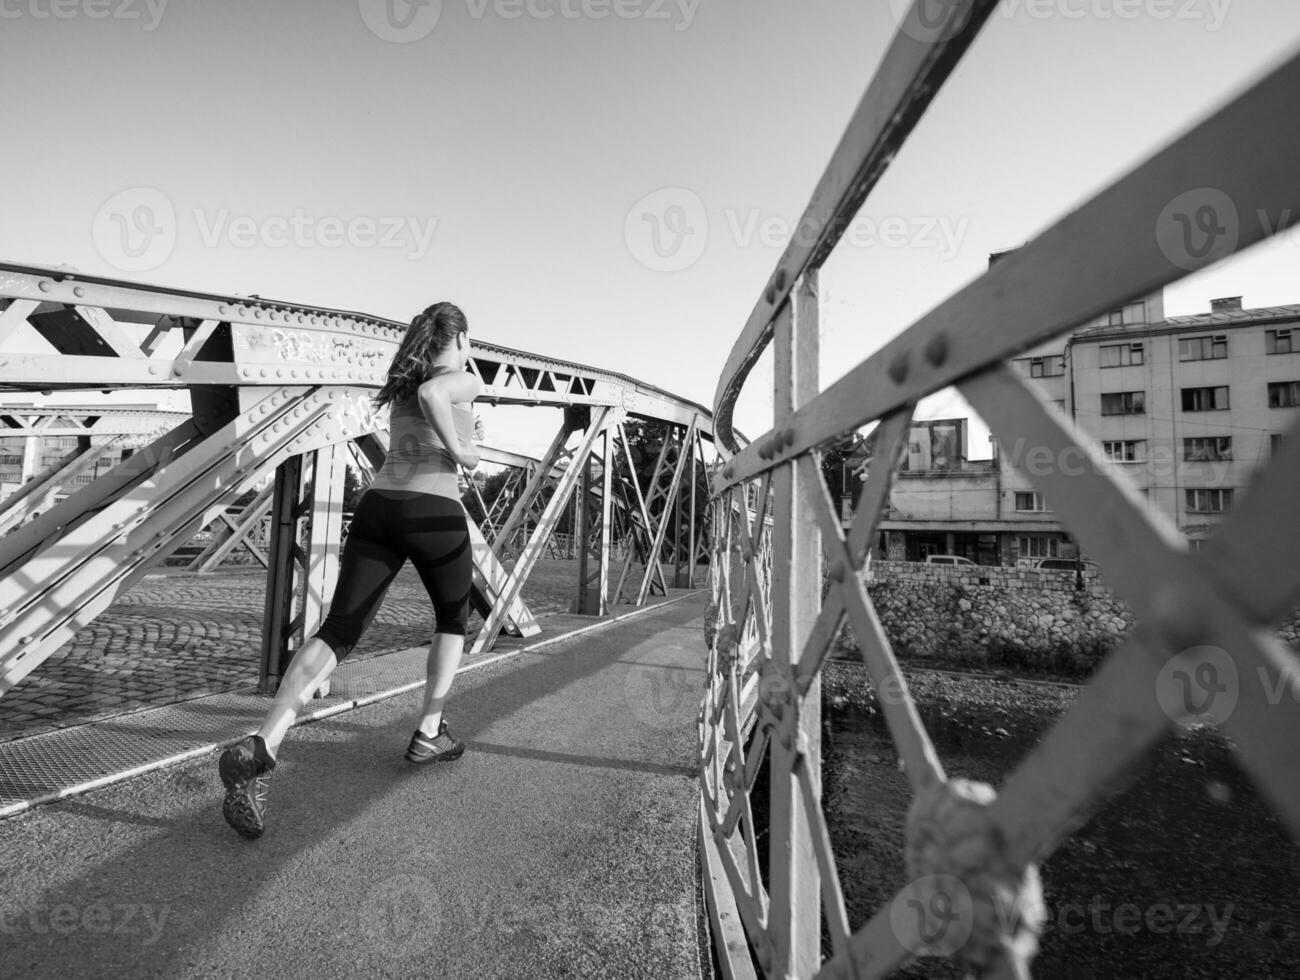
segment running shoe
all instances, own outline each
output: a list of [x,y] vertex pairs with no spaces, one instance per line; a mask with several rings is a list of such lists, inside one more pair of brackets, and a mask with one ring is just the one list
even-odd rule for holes
[[227,791],[223,805],[223,815],[227,823],[241,835],[250,839],[259,838],[264,831],[269,780],[275,765],[258,745],[254,736],[248,736],[226,749],[219,759],[219,774]]
[[449,734],[446,721],[442,720],[437,735],[431,738],[418,729],[413,735],[405,757],[410,762],[420,764],[441,761],[450,761],[461,757],[465,747],[463,742]]

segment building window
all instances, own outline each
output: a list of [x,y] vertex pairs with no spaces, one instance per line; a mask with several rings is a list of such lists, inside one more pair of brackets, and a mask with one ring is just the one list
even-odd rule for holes
[[1224,386],[1214,387],[1187,388],[1181,389],[1181,402],[1183,410],[1191,412],[1225,410],[1229,408],[1228,387]]
[[1023,365],[1022,369],[1027,371],[1030,377],[1036,378],[1062,376],[1065,372],[1063,355],[1053,355],[1049,356],[1025,358],[1018,359],[1018,363]]
[[1287,407],[1295,407],[1300,404],[1300,381],[1292,382],[1268,383],[1268,404],[1270,408]]
[[1203,437],[1184,438],[1183,443],[1184,453],[1183,457],[1184,461],[1226,461],[1232,459],[1231,444],[1231,437],[1221,436]]
[[1292,332],[1289,328],[1285,330],[1266,330],[1266,354],[1282,354],[1294,352],[1292,340]]
[[1015,492],[1014,496],[1015,500],[1015,510],[1020,511],[1042,511],[1046,510],[1041,493],[1034,491],[1027,492]]
[[1100,367],[1104,368],[1135,365],[1142,365],[1144,361],[1144,348],[1142,344],[1129,344],[1104,345],[1100,347]]
[[1039,558],[1058,557],[1058,542],[1056,538],[1048,535],[1020,535],[1019,540],[1019,552],[1021,558]]
[[1195,552],[1201,552],[1206,550],[1207,540],[1202,538],[1194,538],[1188,540],[1188,546],[1190,551]]
[[23,455],[0,455],[0,465],[14,465],[21,466],[23,462]]
[[1232,489],[1186,489],[1186,511],[1196,513],[1221,513],[1231,507],[1233,493]]
[[1145,460],[1145,440],[1128,440],[1124,441],[1103,441],[1103,449],[1107,460],[1117,462],[1139,462]]
[[1101,394],[1101,415],[1131,415],[1144,413],[1144,392],[1139,391],[1135,392],[1125,392]]
[[1270,435],[1270,452],[1274,457],[1280,449],[1284,438],[1284,434],[1275,433]]
[[1227,335],[1217,335],[1179,339],[1179,361],[1188,361],[1210,359],[1221,359],[1227,357]]

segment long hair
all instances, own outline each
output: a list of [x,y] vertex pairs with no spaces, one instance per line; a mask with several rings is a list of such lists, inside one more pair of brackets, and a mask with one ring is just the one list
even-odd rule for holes
[[460,332],[468,330],[466,317],[458,307],[448,301],[432,304],[413,319],[395,354],[388,371],[387,381],[374,398],[377,407],[407,401],[429,377],[435,356],[451,346]]

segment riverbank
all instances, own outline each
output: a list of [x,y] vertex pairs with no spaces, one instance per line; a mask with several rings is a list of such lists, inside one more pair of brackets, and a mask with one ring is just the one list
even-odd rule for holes
[[[1243,773],[1225,739],[1214,731],[1174,733],[1131,770],[1120,792],[1103,805],[1041,868],[1048,918],[1033,974],[1055,980],[1091,980],[1099,976],[1168,980],[1231,980],[1297,976],[1300,943],[1300,851]],[[824,804],[852,928],[861,927],[903,884],[903,820],[911,797],[879,713],[866,671],[854,663],[830,662],[824,670]],[[949,774],[988,782],[996,787],[1077,697],[1079,689],[1013,678],[963,677],[905,668],[915,702]],[[899,975],[919,977],[958,977],[961,973],[943,961],[923,961]]]

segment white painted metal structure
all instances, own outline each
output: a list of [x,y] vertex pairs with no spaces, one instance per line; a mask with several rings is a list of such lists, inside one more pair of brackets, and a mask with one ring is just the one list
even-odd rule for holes
[[[1300,663],[1267,629],[1300,600],[1300,519],[1293,504],[1300,479],[1300,433],[1291,433],[1204,552],[1189,553],[1176,530],[1154,515],[1102,463],[1099,448],[1003,363],[1013,356],[1283,229],[1299,219],[1300,57],[1290,59],[1197,126],[940,305],[823,391],[818,380],[817,271],[993,9],[996,0],[919,1],[910,8],[819,183],[795,235],[730,354],[715,397],[715,427],[722,460],[713,474],[714,548],[708,689],[700,720],[700,813],[706,884],[725,976],[782,978],[885,977],[916,955],[951,955],[986,978],[1027,978],[1043,916],[1036,867],[1103,796],[1114,775],[1176,724],[1211,716],[1238,746],[1243,763],[1295,835],[1300,836],[1300,779],[1294,747],[1300,734]],[[999,789],[947,778],[859,576],[918,399],[954,384],[1003,442],[1022,437],[1059,463],[1029,475],[1143,625],[1104,664],[1078,702]],[[858,930],[851,933],[821,802],[819,670],[840,625],[851,622],[915,798],[907,821],[907,886]],[[820,472],[818,445],[875,420],[879,422],[876,459],[846,537]],[[732,407],[750,369],[770,344],[776,361],[773,428],[743,449],[731,432]],[[761,872],[750,790],[764,761],[770,780],[768,874]],[[1176,676],[1203,677],[1208,670],[1215,682],[1193,706],[1171,695]],[[1236,707],[1217,717],[1205,706],[1229,689]],[[829,591],[822,601],[819,558],[829,567]],[[832,948],[824,960],[820,940],[823,916]]]
[[[233,501],[275,474],[262,672],[264,690],[273,690],[289,656],[322,619],[337,572],[345,465],[351,457],[376,467],[384,458],[387,418],[371,405],[406,325],[364,315],[265,300],[194,293],[34,267],[0,266],[0,391],[50,391],[171,388],[188,390],[194,414],[112,469],[0,538],[0,695],[9,690],[149,569],[227,511]],[[481,535],[477,536],[474,605],[486,620],[475,649],[489,647],[501,630],[528,635],[539,628],[520,597],[528,574],[598,445],[612,454],[612,428],[628,417],[656,420],[676,429],[712,437],[710,414],[705,408],[619,373],[476,342],[468,368],[483,380],[483,403],[553,406],[565,415],[550,451],[531,471],[528,491],[515,497],[511,513],[498,515],[506,528],[520,524],[550,480],[543,514],[513,568],[507,572]],[[608,582],[610,522],[585,519],[610,508],[586,508],[582,550],[596,556],[599,583]],[[674,499],[665,498],[647,526],[661,539],[672,515]],[[588,611],[590,584],[582,581],[575,590],[581,611]],[[608,608],[603,594],[593,613]],[[241,543],[227,535],[219,547]]]

